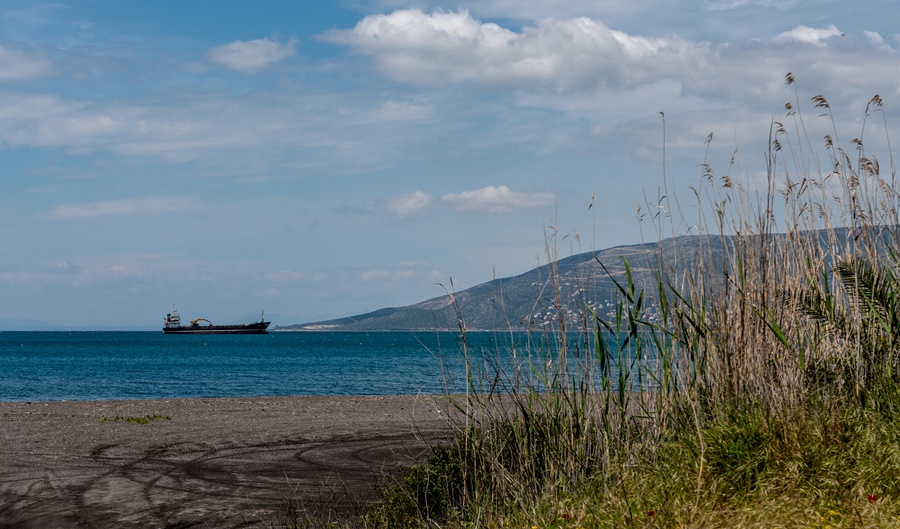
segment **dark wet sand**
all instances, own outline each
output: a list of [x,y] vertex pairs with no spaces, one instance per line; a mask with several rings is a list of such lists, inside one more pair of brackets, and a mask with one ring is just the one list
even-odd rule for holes
[[[373,499],[373,485],[379,475],[420,459],[430,445],[449,439],[447,399],[424,397],[288,397],[282,398],[176,399],[168,400],[29,403],[0,403],[0,527],[33,528],[208,528],[277,527],[279,515],[289,504],[316,512],[332,508],[352,512]],[[99,420],[111,417],[137,417],[157,414],[172,418],[143,424]]]

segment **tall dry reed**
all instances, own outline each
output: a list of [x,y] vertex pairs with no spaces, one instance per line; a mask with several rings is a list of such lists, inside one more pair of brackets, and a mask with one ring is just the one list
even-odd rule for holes
[[[558,274],[551,274],[549,291],[560,315],[553,330],[532,337],[527,352],[498,345],[492,369],[471,365],[468,392],[461,400],[458,442],[437,450],[431,462],[413,469],[367,520],[375,527],[490,527],[540,525],[559,527],[725,525],[754,527],[766,520],[761,511],[826,520],[823,505],[886,504],[882,511],[858,511],[853,523],[864,527],[900,510],[886,499],[900,492],[900,420],[896,414],[900,371],[900,233],[896,174],[892,156],[887,170],[866,150],[865,125],[883,111],[883,100],[875,95],[866,107],[862,129],[847,147],[841,144],[828,100],[817,94],[810,102],[833,126],[818,149],[808,135],[795,79],[788,73],[785,84],[795,92],[784,119],[771,122],[764,182],[756,184],[741,174],[735,160],[721,176],[704,160],[698,184],[691,188],[698,218],[657,217],[653,226],[657,234],[674,234],[683,222],[695,226],[700,235],[660,240],[653,274],[637,276],[625,260],[623,274],[610,274],[617,288],[612,315],[591,313],[590,325],[568,330]],[[851,521],[836,510],[828,519],[834,527]],[[460,318],[463,352],[468,356],[465,324]],[[881,141],[891,146],[885,119]],[[669,211],[679,212],[679,201],[670,198]],[[577,344],[592,343],[589,355]],[[799,504],[777,500],[798,497]]]

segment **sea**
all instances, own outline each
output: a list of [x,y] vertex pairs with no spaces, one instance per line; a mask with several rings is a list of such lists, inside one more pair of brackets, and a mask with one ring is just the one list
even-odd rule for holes
[[486,356],[525,347],[529,337],[468,332],[463,348],[461,334],[450,332],[273,332],[265,335],[165,335],[161,332],[33,332],[1,331],[0,336],[0,401],[53,401],[327,395],[368,396],[460,393],[466,391],[467,370],[477,363],[483,366]]

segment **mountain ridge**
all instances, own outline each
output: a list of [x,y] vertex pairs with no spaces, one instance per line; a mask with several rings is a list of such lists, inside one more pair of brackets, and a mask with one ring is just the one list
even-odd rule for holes
[[[715,272],[717,267],[728,267],[725,249],[735,244],[735,237],[727,235],[684,235],[655,242],[615,246],[565,257],[517,275],[494,279],[458,292],[452,292],[404,307],[388,307],[348,317],[284,326],[275,326],[275,331],[370,331],[459,330],[463,323],[467,330],[525,330],[547,328],[563,319],[571,329],[573,324],[592,325],[593,316],[613,317],[619,286],[627,284],[625,260],[637,289],[645,288],[644,318],[655,319],[658,272],[660,263],[665,263],[667,278],[686,277],[700,270]],[[803,231],[809,244],[819,244],[829,263],[829,251],[853,244],[860,235],[846,228]],[[777,244],[785,238],[785,233],[741,238],[743,243]],[[873,226],[871,235],[879,239],[885,231]],[[792,237],[804,236],[795,232]]]
[[[651,277],[651,260],[655,262],[661,249],[670,243],[663,242],[621,245],[601,250],[585,252],[559,259],[517,275],[494,279],[458,292],[450,292],[415,304],[399,307],[387,307],[361,314],[328,320],[274,327],[275,331],[394,331],[417,330],[458,330],[462,319],[467,330],[522,329],[545,327],[559,317],[560,309],[568,321],[580,321],[590,313],[605,310],[614,298],[616,288],[613,278],[624,279],[624,259],[627,258],[633,275],[645,281]],[[690,246],[693,236],[679,238],[678,248]],[[558,296],[553,281],[554,269],[558,282]],[[600,263],[606,266],[608,274]]]

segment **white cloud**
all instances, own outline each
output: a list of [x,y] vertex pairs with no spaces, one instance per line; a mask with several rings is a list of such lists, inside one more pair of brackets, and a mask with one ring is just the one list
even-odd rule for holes
[[549,17],[570,18],[581,16],[590,16],[600,18],[619,18],[627,16],[637,16],[648,11],[658,10],[660,6],[669,7],[675,4],[675,0],[643,0],[639,2],[632,0],[604,0],[600,2],[586,2],[582,0],[452,0],[451,4],[445,0],[367,0],[366,4],[371,7],[371,12],[418,8],[426,11],[454,6],[476,12],[482,17],[531,21],[544,19]]
[[213,62],[234,70],[249,74],[257,72],[272,64],[294,56],[296,44],[296,39],[291,39],[285,43],[278,43],[267,38],[247,41],[236,41],[210,49],[207,57]]
[[406,101],[397,101],[389,100],[381,104],[381,106],[371,113],[371,118],[375,121],[385,122],[392,121],[414,121],[426,119],[432,116],[433,108],[429,105]]
[[35,53],[29,54],[0,46],[0,81],[15,80],[25,80],[48,75],[53,71],[52,65],[47,59],[40,55]]
[[[818,29],[800,25],[777,36],[760,37],[760,31],[745,31],[734,41],[694,41],[670,34],[663,36],[621,31],[592,18],[544,19],[514,29],[476,19],[469,11],[432,12],[409,9],[364,17],[353,28],[325,33],[325,40],[348,46],[371,59],[378,72],[395,82],[425,86],[471,85],[475,88],[488,88],[508,96],[512,106],[521,108],[524,100],[535,109],[551,109],[569,106],[568,102],[582,94],[591,96],[593,112],[581,106],[565,118],[589,116],[605,123],[620,108],[608,102],[631,96],[646,88],[665,86],[669,96],[666,100],[646,99],[636,109],[654,116],[659,109],[674,111],[685,100],[704,109],[733,106],[736,102],[758,108],[771,108],[779,103],[776,89],[782,86],[784,73],[791,71],[810,86],[837,99],[873,82],[872,75],[890,82],[899,68],[890,48],[878,43],[871,33],[863,39],[848,39],[846,45],[836,46],[835,39],[843,33],[833,24]],[[706,5],[719,7],[724,19],[730,9],[750,9],[751,4],[777,8],[765,0],[737,1]]]
[[359,278],[364,282],[393,282],[409,280],[415,278],[419,273],[417,270],[400,268],[401,269],[383,270],[368,270],[360,273]]
[[874,44],[879,45],[886,45],[885,41],[881,35],[877,32],[869,31],[863,31],[864,35]]
[[67,221],[110,217],[165,213],[186,210],[192,208],[192,201],[185,197],[152,197],[154,198],[101,201],[59,205],[51,210],[48,216],[53,219]]
[[392,216],[398,218],[406,218],[420,214],[428,208],[432,202],[432,197],[428,194],[421,191],[415,191],[415,192],[399,196],[386,200],[384,204],[385,211]]
[[301,282],[306,281],[310,278],[309,274],[301,271],[287,270],[280,270],[282,271],[272,272],[267,274],[266,277],[269,281],[278,282]]
[[418,10],[400,10],[392,13],[366,16],[351,30],[329,32],[323,37],[328,41],[348,45],[363,54],[371,56],[382,73],[398,81],[423,85],[471,82],[493,85],[501,84],[536,83],[565,89],[582,86],[618,86],[655,78],[664,73],[675,73],[710,59],[712,55],[708,45],[693,43],[676,37],[646,38],[612,30],[599,21],[584,17],[566,20],[546,19],[515,32],[493,23],[484,23],[472,17],[468,11],[424,13]]
[[414,192],[370,201],[361,206],[339,208],[338,210],[346,213],[368,215],[385,216],[400,220],[416,217],[424,213],[433,202],[433,196],[421,191]]
[[445,194],[442,198],[443,202],[453,206],[460,210],[479,210],[491,212],[509,212],[515,210],[550,205],[555,201],[555,194],[548,192],[539,192],[525,193],[512,191],[505,185],[499,186],[489,186],[476,190]]
[[825,40],[838,36],[843,36],[843,34],[834,24],[821,29],[812,28],[804,25],[801,25],[789,31],[779,34],[775,39],[776,42],[781,42],[796,41],[814,45],[820,47],[825,47]]
[[390,277],[390,272],[383,270],[373,270],[369,271],[365,271],[360,274],[360,279],[365,282],[376,281],[387,281]]
[[62,146],[78,151],[98,147],[109,141],[119,141],[138,130],[136,121],[141,118],[135,108],[99,108],[89,103],[66,100],[54,95],[3,93],[0,97],[0,139],[11,146],[54,147]]
[[[344,93],[281,91],[233,94],[212,91],[196,94],[174,91],[164,100],[117,99],[73,100],[48,92],[0,93],[0,142],[10,147],[63,148],[71,155],[102,151],[174,162],[197,161],[227,167],[231,173],[236,159],[263,175],[271,165],[296,168],[326,167],[333,172],[350,172],[395,166],[403,158],[419,156],[422,145],[461,145],[455,135],[468,133],[469,145],[520,144],[540,153],[583,150],[592,139],[586,132],[601,129],[612,132],[622,123],[664,110],[672,117],[688,103],[695,109],[721,108],[735,103],[767,112],[782,105],[780,90],[785,72],[792,70],[800,81],[827,95],[839,109],[842,95],[851,91],[867,100],[877,91],[867,87],[896,78],[899,66],[888,47],[876,44],[873,38],[847,39],[847,46],[824,50],[817,46],[796,46],[796,40],[739,42],[727,44],[701,44],[670,37],[662,39],[613,30],[591,19],[547,20],[514,30],[478,21],[466,12],[424,14],[416,11],[400,11],[381,17],[368,17],[353,29],[333,34],[372,54],[376,64],[408,55],[410,63],[391,74],[441,83],[466,82],[488,85],[502,93],[503,99],[487,99],[477,91],[417,91],[412,96],[399,89],[359,92],[348,98]],[[380,204],[382,213],[403,219],[425,209],[386,200]],[[362,38],[356,33],[365,23],[379,20],[387,27],[372,31],[378,38]],[[404,15],[411,28],[401,36],[399,15]],[[397,42],[380,42],[393,34]]]
[[[197,160],[229,165],[231,160],[242,158],[261,166],[289,151],[306,167],[318,164],[340,172],[378,165],[423,140],[421,125],[430,111],[424,103],[403,103],[393,99],[384,102],[375,94],[364,94],[349,100],[330,94],[264,94],[234,98],[224,94],[193,96],[174,94],[168,100],[149,104],[68,100],[58,95],[0,92],[0,143],[11,147],[60,148],[76,155],[105,150],[128,156],[157,158],[176,163]],[[270,159],[261,153],[273,154]]]
[[183,270],[184,262],[175,263],[172,259],[155,254],[122,254],[118,255],[96,255],[88,257],[70,257],[60,261],[34,263],[30,269],[6,271],[0,273],[0,282],[12,285],[28,285],[35,288],[50,286],[64,286],[76,288],[109,283],[118,279],[154,277],[158,273],[163,275],[170,274],[174,277]]
[[792,2],[783,0],[715,0],[706,2],[704,9],[711,11],[725,11],[746,8],[769,8],[786,9],[792,5]]
[[[489,186],[472,191],[445,194],[441,199],[442,204],[451,206],[460,211],[479,210],[491,212],[509,212],[515,210],[543,206],[555,203],[555,194],[548,192],[534,192],[530,193],[514,192],[504,185],[499,186]],[[372,215],[381,215],[400,220],[420,216],[432,206],[434,198],[421,190],[410,193],[371,201],[360,207],[340,208],[345,213]]]

